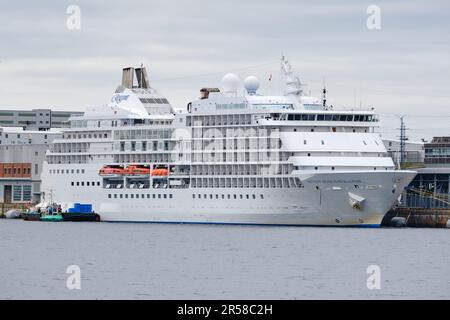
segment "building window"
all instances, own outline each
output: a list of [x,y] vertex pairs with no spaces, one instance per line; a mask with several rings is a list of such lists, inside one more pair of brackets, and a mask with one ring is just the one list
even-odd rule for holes
[[38,168],[38,164],[35,164],[34,167],[34,174],[37,175],[39,174]]
[[23,201],[31,201],[31,186],[23,186]]
[[22,186],[13,186],[13,201],[18,202],[22,201]]

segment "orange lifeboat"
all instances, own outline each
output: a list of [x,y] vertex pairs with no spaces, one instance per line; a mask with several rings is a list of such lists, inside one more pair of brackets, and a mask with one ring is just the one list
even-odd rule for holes
[[129,165],[125,171],[126,176],[127,175],[134,176],[141,176],[150,175],[150,170],[148,167],[137,165]]
[[157,168],[153,170],[151,174],[153,175],[151,176],[167,176],[168,174],[168,169],[162,168]]
[[123,175],[124,173],[124,169],[121,167],[105,166],[100,169],[99,174],[100,176],[109,177],[118,177]]

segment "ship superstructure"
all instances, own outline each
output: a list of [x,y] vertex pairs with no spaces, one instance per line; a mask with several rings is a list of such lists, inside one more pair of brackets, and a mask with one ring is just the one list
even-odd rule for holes
[[[77,202],[92,203],[95,210],[107,221],[264,224],[288,225],[377,226],[416,172],[396,170],[376,130],[379,122],[374,110],[336,110],[327,106],[324,100],[305,95],[287,60],[283,58],[280,66],[287,86],[283,96],[267,96],[258,94],[259,82],[254,76],[247,77],[243,83],[245,94],[241,94],[241,82],[236,75],[228,74],[222,79],[222,88],[203,88],[200,92],[200,99],[190,102],[184,112],[175,112],[168,100],[150,86],[145,68],[126,68],[123,72],[123,81],[107,105],[87,109],[83,116],[75,116],[70,119],[70,128],[65,128],[62,139],[54,141],[48,154],[43,175],[45,197],[62,204],[64,210]],[[134,74],[138,82],[134,86]]]

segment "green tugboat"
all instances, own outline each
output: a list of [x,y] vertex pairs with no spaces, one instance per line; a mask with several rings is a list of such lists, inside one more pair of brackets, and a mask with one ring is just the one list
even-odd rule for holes
[[53,204],[49,206],[47,206],[44,210],[44,214],[41,216],[40,221],[49,222],[58,222],[63,221],[63,218],[61,214],[61,208],[59,205]]
[[21,214],[24,220],[33,221],[53,222],[68,221],[76,222],[79,221],[91,221],[96,222],[101,221],[100,215],[94,212],[91,204],[87,204],[75,203],[73,208],[69,208],[66,212],[63,212],[61,206],[55,203],[51,204],[45,203],[40,203],[26,212]]

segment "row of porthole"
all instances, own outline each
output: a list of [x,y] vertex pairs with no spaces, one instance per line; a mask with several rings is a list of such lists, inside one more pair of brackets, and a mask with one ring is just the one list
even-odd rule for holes
[[50,172],[48,173],[53,174],[80,174],[80,171],[83,175],[85,172],[85,170],[83,169],[52,169],[48,171]]
[[[121,199],[125,198],[126,199],[130,198],[131,199],[157,199],[155,198],[162,199],[173,199],[173,194],[126,194],[118,193],[120,194],[108,194],[108,199],[113,199],[111,198],[117,199],[117,198]],[[216,194],[193,194],[193,199],[249,199],[256,199],[258,195],[252,194],[220,194],[222,195]],[[259,197],[260,199],[264,199],[264,195],[260,194]]]
[[91,181],[86,181],[86,183],[83,181],[79,182],[81,181],[71,181],[71,186],[100,186],[100,181],[94,182],[96,181],[89,182]]
[[171,199],[173,198],[173,194],[124,194],[121,193],[117,194],[108,194],[108,198],[121,199],[125,198],[126,199],[130,198],[131,199],[140,199],[138,198],[145,199],[157,199],[155,198],[162,199]]
[[[238,194],[220,194],[222,195],[216,194],[215,195],[211,194],[210,193],[208,198],[208,194],[203,194],[203,198],[201,194],[193,194],[192,197],[194,199],[221,199],[255,199],[258,197],[254,194]],[[264,195],[260,193],[259,197],[260,199],[264,199]]]

